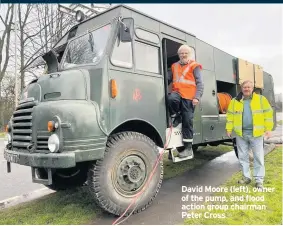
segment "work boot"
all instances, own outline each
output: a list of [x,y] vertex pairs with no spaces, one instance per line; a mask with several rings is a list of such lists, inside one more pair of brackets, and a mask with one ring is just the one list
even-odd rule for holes
[[249,178],[244,178],[240,180],[237,182],[240,184],[247,184],[251,183],[251,179]]
[[[172,156],[172,152],[170,150],[168,153],[168,160],[173,160]],[[177,147],[177,151],[180,152],[183,150],[182,147]]]
[[262,191],[263,189],[263,183],[257,182],[255,186],[259,191]]
[[178,153],[178,157],[181,158],[185,158],[194,156],[193,155],[192,145],[190,142],[189,144],[185,144],[185,149],[182,151]]

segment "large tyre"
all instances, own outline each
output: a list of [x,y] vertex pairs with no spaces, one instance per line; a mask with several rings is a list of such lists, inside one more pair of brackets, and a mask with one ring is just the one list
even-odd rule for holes
[[159,150],[153,141],[146,136],[142,134],[134,132],[124,132],[114,135],[109,138],[104,158],[98,161],[90,167],[88,181],[88,185],[93,196],[96,201],[101,208],[108,212],[118,216],[122,215],[132,202],[136,194],[142,190],[144,185],[147,183],[146,189],[138,199],[139,201],[133,204],[129,209],[125,215],[126,216],[132,212],[136,205],[137,206],[133,213],[134,214],[146,209],[152,202],[158,193],[162,183],[163,177],[163,159],[160,160],[151,179],[150,183],[147,182],[159,156]]
[[[44,185],[49,188],[56,191],[69,189],[70,188],[80,187],[81,186],[87,181],[88,165],[84,163],[82,163],[77,166],[72,168],[64,169],[58,169],[53,172],[52,177],[52,182],[54,182],[50,185]],[[47,180],[47,172],[44,168],[40,168],[36,170],[37,175],[41,178],[46,178]]]

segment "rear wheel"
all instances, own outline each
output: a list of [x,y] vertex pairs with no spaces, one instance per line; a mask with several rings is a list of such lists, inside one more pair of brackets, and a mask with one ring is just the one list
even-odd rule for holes
[[[135,195],[141,191],[147,182],[152,171],[159,156],[159,152],[157,147],[153,141],[144,135],[136,132],[123,132],[112,136],[111,136],[107,144],[104,158],[98,161],[90,167],[88,181],[88,185],[92,194],[98,205],[108,212],[118,216],[124,213],[124,212],[132,202]],[[136,205],[138,205],[132,214],[142,211],[148,207],[156,196],[161,186],[163,177],[163,164],[161,159],[157,164],[156,170],[141,197],[136,200],[140,200],[133,204],[129,209],[126,214],[127,215],[132,212]]]
[[[52,182],[54,182],[50,185],[45,186],[49,188],[56,191],[61,190],[65,190],[69,188],[72,188],[81,186],[85,183],[87,179],[88,166],[89,165],[81,163],[83,164],[78,164],[76,167],[64,169],[56,169],[52,174]],[[40,168],[36,170],[37,175],[41,178],[47,179],[48,177],[47,170],[43,168]]]

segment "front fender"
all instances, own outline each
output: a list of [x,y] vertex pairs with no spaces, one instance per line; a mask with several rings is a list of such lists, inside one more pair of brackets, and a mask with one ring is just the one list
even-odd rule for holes
[[54,101],[42,102],[35,107],[33,113],[33,124],[34,126],[33,131],[37,132],[42,131],[48,131],[47,128],[48,121],[50,121],[56,116],[60,118],[61,122],[66,125],[62,129],[64,139],[77,139],[90,137],[94,137],[105,136],[104,132],[101,128],[98,123],[99,121],[98,117],[97,110],[93,104],[87,101],[71,101],[67,100],[65,101]]

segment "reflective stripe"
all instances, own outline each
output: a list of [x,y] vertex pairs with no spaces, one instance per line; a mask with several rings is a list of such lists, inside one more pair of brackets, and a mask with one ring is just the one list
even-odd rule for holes
[[266,109],[264,109],[263,112],[268,112],[273,110],[270,108]]
[[253,113],[262,113],[263,112],[262,108],[261,110],[255,110],[251,112]]
[[228,110],[227,113],[232,114],[234,114],[234,112]]
[[260,126],[256,125],[258,126],[253,126],[254,129],[263,129],[264,127],[265,126]]
[[184,142],[193,142],[193,139],[183,139]]
[[175,67],[176,77],[177,78],[173,79],[173,82],[178,83],[182,83],[196,86],[196,83],[194,81],[188,80],[184,78],[187,73],[190,69],[190,64],[188,64],[186,68],[182,74],[180,76],[178,73],[178,66],[179,64],[177,63],[173,66]]
[[242,114],[242,112],[235,112],[233,113],[237,115],[238,114]]
[[171,117],[175,117],[176,115],[177,114],[173,114],[172,116],[171,114]]
[[242,130],[242,126],[234,126],[235,131],[236,129],[241,130]]
[[273,119],[271,118],[266,118],[265,121],[273,121]]
[[190,80],[187,80],[181,77],[180,79],[176,81],[175,79],[175,82],[188,84],[193,85],[197,86],[196,85],[196,83]]

